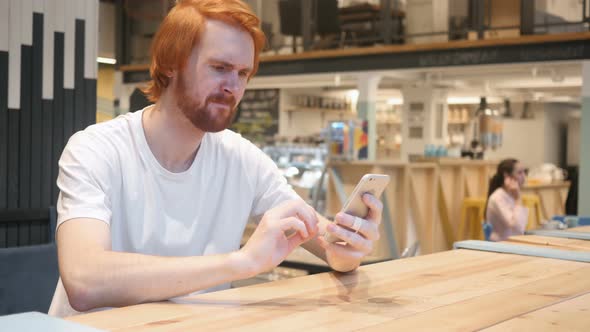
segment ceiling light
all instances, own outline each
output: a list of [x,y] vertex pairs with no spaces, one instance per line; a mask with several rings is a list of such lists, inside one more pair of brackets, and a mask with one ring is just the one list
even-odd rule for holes
[[390,98],[387,100],[387,104],[390,105],[403,105],[403,99],[399,98]]
[[109,64],[113,65],[117,63],[116,59],[112,58],[101,57],[97,57],[97,62],[100,63],[105,64]]

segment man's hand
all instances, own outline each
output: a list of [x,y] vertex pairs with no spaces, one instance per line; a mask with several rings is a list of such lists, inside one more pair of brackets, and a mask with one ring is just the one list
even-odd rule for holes
[[243,256],[250,264],[255,273],[265,272],[275,267],[283,261],[296,247],[309,240],[314,238],[318,232],[317,224],[318,220],[314,210],[302,200],[292,200],[284,203],[266,212],[258,226],[246,244],[240,251]]
[[[335,223],[329,223],[326,228],[326,232],[330,233],[340,239],[343,242],[331,243],[327,242],[323,237],[318,237],[319,245],[325,249],[326,259],[330,266],[337,271],[345,272],[353,270],[359,266],[362,259],[367,255],[372,252],[374,242],[379,239],[379,224],[381,223],[383,206],[382,202],[370,194],[364,194],[362,198],[369,209],[367,216],[363,219],[344,213],[338,213],[335,219]],[[355,231],[356,226],[358,226],[358,231]]]

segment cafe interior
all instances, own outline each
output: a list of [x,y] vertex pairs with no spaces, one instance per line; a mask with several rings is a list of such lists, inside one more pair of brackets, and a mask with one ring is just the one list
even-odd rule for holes
[[[355,271],[341,273],[302,247],[295,248],[277,267],[253,277],[233,281],[229,290],[192,295],[185,300],[153,301],[59,318],[47,315],[60,274],[56,235],[59,163],[62,151],[73,134],[95,124],[102,125],[152,104],[141,90],[150,80],[150,45],[164,17],[175,6],[176,0],[0,0],[0,331],[39,330],[70,331],[299,330],[390,331],[400,327],[409,330],[497,331],[518,330],[553,331],[588,331],[590,323],[590,231],[590,0],[243,0],[259,18],[266,40],[257,74],[251,78],[229,129],[251,141],[271,159],[296,195],[329,220],[336,218],[364,174],[386,174],[390,180],[379,197],[383,205],[378,239]],[[492,180],[503,160],[517,159],[525,175],[515,204],[527,211],[521,231],[497,241],[489,211]],[[253,221],[246,224],[240,246],[244,246],[259,225]]]

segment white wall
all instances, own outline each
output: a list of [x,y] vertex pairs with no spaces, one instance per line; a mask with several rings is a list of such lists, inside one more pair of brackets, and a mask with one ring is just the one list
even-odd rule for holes
[[99,37],[98,56],[110,58],[115,58],[115,46],[116,42],[115,33],[115,15],[116,9],[115,4],[101,1],[99,4],[99,22],[98,26],[99,32]]
[[580,161],[580,126],[581,116],[577,116],[569,119],[568,124],[567,147],[567,165],[579,165]]
[[451,0],[448,2],[449,10],[449,17],[455,16],[459,16],[468,17],[469,15],[469,10],[468,12],[469,5],[469,1],[467,0]]
[[[486,151],[486,159],[494,159],[515,158],[520,160],[524,163],[526,167],[533,167],[543,163],[551,163],[560,166],[562,159],[563,149],[566,142],[562,132],[566,126],[571,116],[577,110],[570,105],[553,103],[551,104],[532,103],[531,107],[535,114],[535,119],[503,119],[504,128],[503,133],[503,146],[495,151],[492,150]],[[513,105],[513,109],[518,107],[521,105]]]
[[536,10],[545,12],[549,14],[558,16],[562,18],[567,21],[580,21],[582,18],[583,1],[587,0],[536,0],[535,2]]
[[508,158],[514,158],[518,159],[527,167],[532,167],[540,164],[544,162],[545,147],[544,140],[544,119],[543,105],[539,104],[531,104],[531,107],[535,113],[535,119],[503,119],[503,146],[496,150],[489,150],[485,152],[486,159],[497,160]]
[[566,166],[561,164],[565,162],[562,157],[566,152],[564,149],[567,143],[567,139],[565,133],[567,129],[568,121],[573,113],[580,109],[567,104],[553,103],[549,104],[545,104],[545,112],[546,120],[544,124],[545,128],[545,161],[551,163],[561,166]]
[[[413,34],[448,31],[448,24],[449,2],[440,0],[411,0],[406,3],[406,33],[410,35]],[[433,42],[443,42],[448,40],[448,34],[443,35],[416,37],[408,37],[408,43]]]

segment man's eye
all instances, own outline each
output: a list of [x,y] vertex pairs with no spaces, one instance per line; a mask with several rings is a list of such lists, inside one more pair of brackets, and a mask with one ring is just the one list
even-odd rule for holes
[[226,70],[226,67],[224,66],[218,65],[214,65],[213,68],[217,71],[222,72]]

